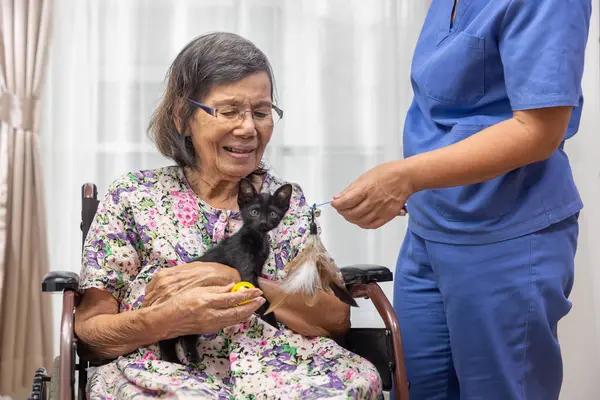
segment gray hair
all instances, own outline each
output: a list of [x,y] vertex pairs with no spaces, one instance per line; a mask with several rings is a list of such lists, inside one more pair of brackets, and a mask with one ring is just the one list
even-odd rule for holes
[[[186,45],[177,56],[167,72],[167,86],[160,102],[152,115],[148,128],[148,133],[162,155],[175,161],[179,166],[195,168],[197,155],[191,141],[184,134],[189,128],[189,123],[197,110],[186,98],[192,98],[201,102],[214,86],[237,82],[257,72],[266,72],[271,83],[271,100],[273,100],[274,88],[274,78],[271,66],[265,54],[250,41],[236,34],[224,32],[216,32],[199,36]],[[181,121],[182,132],[178,131],[175,122],[176,117]],[[265,173],[262,167],[253,173]],[[177,116],[173,112],[178,108]]]

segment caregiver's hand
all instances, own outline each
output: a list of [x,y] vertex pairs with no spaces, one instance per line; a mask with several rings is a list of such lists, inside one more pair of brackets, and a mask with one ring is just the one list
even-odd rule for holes
[[237,270],[221,264],[200,262],[195,262],[163,269],[156,273],[148,284],[145,291],[145,296],[142,305],[144,307],[148,307],[154,304],[164,303],[172,297],[177,297],[189,289],[194,288],[213,286],[224,286],[240,281],[240,276]]
[[402,216],[406,214],[405,205],[406,201],[414,192],[411,174],[405,166],[403,160],[399,160],[382,164],[368,171],[362,175],[339,194],[335,196],[331,204],[346,220],[363,228],[370,229],[379,228],[397,216]]

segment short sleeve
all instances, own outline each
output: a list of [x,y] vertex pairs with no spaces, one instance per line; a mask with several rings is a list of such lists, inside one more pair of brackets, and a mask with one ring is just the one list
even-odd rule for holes
[[80,277],[80,290],[96,288],[111,292],[120,303],[125,295],[130,281],[134,279],[141,270],[140,259],[138,251],[140,240],[136,229],[132,212],[128,202],[126,194],[135,191],[135,187],[125,187],[126,183],[114,183],[109,189],[105,197],[100,203],[84,244],[82,267]]
[[559,106],[579,106],[581,99],[581,85],[591,12],[591,0],[511,0],[507,8],[499,37],[499,49],[504,71],[504,77],[508,95],[513,110],[519,110]]

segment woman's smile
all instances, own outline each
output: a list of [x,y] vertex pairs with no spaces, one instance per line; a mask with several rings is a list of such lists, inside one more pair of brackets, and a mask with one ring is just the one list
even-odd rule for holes
[[255,155],[256,147],[228,146],[221,147],[225,150],[225,154],[233,158],[238,159],[248,159]]

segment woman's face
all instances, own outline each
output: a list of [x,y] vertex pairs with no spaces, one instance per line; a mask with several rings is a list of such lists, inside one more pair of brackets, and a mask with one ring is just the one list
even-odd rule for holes
[[[196,153],[198,166],[204,177],[213,180],[225,180],[236,181],[248,175],[259,166],[266,146],[270,140],[273,130],[273,124],[256,123],[251,112],[247,112],[243,119],[235,118],[229,120],[220,114],[215,117],[199,108],[190,123],[187,134],[191,136]],[[234,107],[242,108],[246,110],[270,110],[271,102],[271,84],[267,73],[261,72],[249,76],[237,82],[214,87],[204,99],[195,99],[211,107],[216,108],[223,112],[227,112]]]

